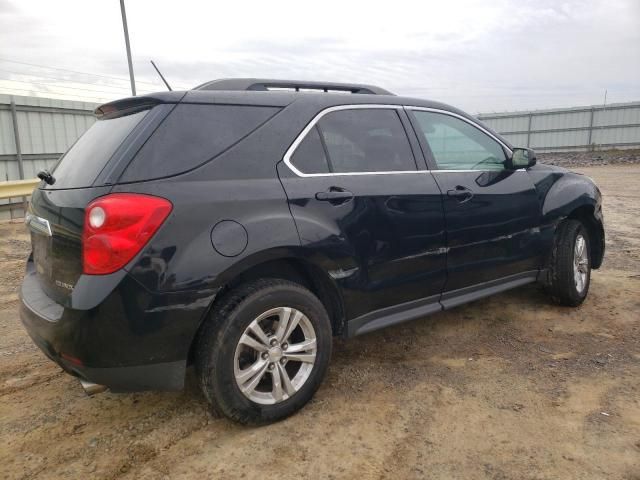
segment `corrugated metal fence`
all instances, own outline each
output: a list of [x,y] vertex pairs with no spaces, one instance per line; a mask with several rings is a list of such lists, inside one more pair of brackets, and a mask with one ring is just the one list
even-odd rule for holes
[[490,127],[501,134],[515,146],[526,146],[541,152],[577,151],[618,148],[640,148],[640,102],[633,102],[598,106],[488,114],[479,114],[478,118]]
[[[92,113],[97,105],[92,103],[34,97],[14,96],[0,94],[0,181],[34,178],[39,170],[52,167],[58,159],[95,120]],[[0,200],[0,220],[23,216],[21,199]]]
[[[0,181],[34,178],[39,170],[52,167],[56,161],[94,121],[92,112],[98,104],[34,97],[13,96],[0,94]],[[619,148],[640,148],[640,101],[622,104],[574,108],[488,114],[479,114],[478,118],[503,135],[516,146],[528,146],[542,152],[551,152]],[[0,200],[0,220],[23,216],[22,199]]]

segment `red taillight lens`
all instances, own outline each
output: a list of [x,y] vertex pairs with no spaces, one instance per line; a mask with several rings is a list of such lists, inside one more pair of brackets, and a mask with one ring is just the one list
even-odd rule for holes
[[82,239],[83,261],[83,270],[85,274],[98,275],[112,273],[123,267],[140,251],[166,219],[172,209],[172,204],[166,199],[153,196],[127,193],[112,194],[96,199],[86,207]]

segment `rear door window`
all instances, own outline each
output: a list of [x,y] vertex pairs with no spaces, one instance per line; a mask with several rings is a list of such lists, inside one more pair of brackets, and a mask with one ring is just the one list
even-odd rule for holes
[[59,189],[89,187],[94,181],[117,149],[149,111],[145,110],[125,116],[108,119],[99,119],[82,135],[60,160],[54,168],[52,174],[55,179],[55,184],[46,189]]
[[178,104],[140,150],[125,171],[120,181],[125,182],[140,181],[177,175],[193,169],[209,161],[230,148],[263,124],[281,109],[274,107],[227,105]]
[[305,174],[413,171],[417,168],[406,132],[395,109],[386,108],[376,109],[349,109],[333,111],[323,116],[308,133],[296,149],[291,158],[292,165],[299,171]]
[[373,172],[411,171],[417,169],[408,138],[398,114],[395,109],[353,109],[330,112],[319,120],[318,127],[329,155],[330,165],[334,173]]

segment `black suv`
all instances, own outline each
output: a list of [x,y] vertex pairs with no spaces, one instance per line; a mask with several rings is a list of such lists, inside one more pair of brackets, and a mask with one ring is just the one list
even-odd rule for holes
[[247,79],[214,80],[188,92],[167,92],[110,102],[95,110],[97,121],[69,150],[33,193],[26,222],[31,231],[32,250],[21,291],[23,323],[36,344],[66,371],[80,378],[89,393],[107,387],[116,392],[182,388],[187,365],[194,363],[205,396],[214,409],[242,423],[264,423],[287,417],[305,404],[320,385],[330,361],[333,335],[350,337],[430,314],[531,282],[542,282],[558,304],[577,306],[587,297],[591,269],[600,267],[605,249],[600,191],[589,178],[557,167],[539,165],[532,150],[516,148],[472,117],[445,104],[397,96],[373,86]]

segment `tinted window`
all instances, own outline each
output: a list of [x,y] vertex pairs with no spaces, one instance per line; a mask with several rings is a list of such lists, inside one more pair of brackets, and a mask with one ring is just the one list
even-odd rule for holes
[[141,149],[124,173],[121,181],[137,181],[176,175],[192,169],[205,163],[235,144],[274,115],[280,109],[271,107],[215,105],[179,104],[169,115]]
[[76,142],[61,159],[54,169],[52,173],[56,180],[54,185],[47,188],[75,188],[91,186],[94,181],[115,151],[134,128],[149,111],[144,111],[121,117],[105,120],[97,120]]
[[464,121],[450,115],[421,111],[413,111],[422,132],[426,138],[438,168],[444,170],[503,170],[506,166],[506,156],[500,144],[479,129]]
[[328,173],[330,172],[325,152],[317,129],[315,126],[305,137],[295,150],[291,160],[292,164],[299,170],[304,173]]
[[326,146],[329,157],[329,165],[334,173],[388,171],[399,171],[416,170],[416,166],[407,136],[399,117],[396,111],[391,109],[354,109],[331,112],[323,117],[318,123],[318,127]]

